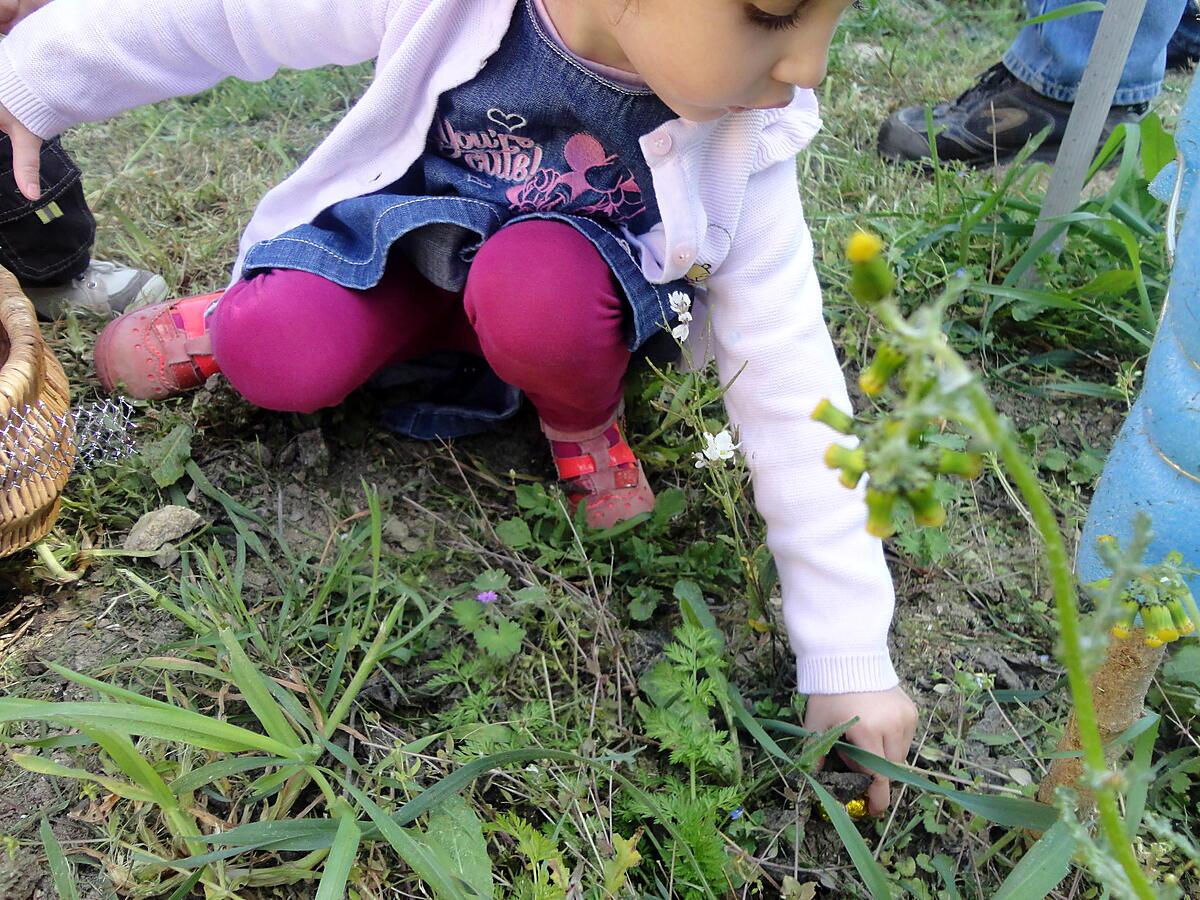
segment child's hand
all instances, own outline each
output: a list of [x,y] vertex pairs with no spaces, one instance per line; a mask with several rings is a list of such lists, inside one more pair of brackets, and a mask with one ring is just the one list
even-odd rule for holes
[[0,0],[0,33],[6,34],[22,19],[34,11],[45,5],[50,0]]
[[30,200],[35,201],[40,198],[40,155],[42,140],[18,121],[6,107],[0,104],[0,130],[10,137],[12,145],[13,167],[13,176],[20,191]]
[[[857,747],[903,765],[913,739],[917,718],[917,708],[899,686],[888,691],[808,696],[804,726],[813,731],[822,732],[857,717],[858,721],[846,731],[845,739]],[[853,760],[842,757],[847,765],[856,771],[875,775],[868,792],[869,810],[872,815],[879,815],[886,811],[890,803],[890,782],[886,777],[873,773]]]

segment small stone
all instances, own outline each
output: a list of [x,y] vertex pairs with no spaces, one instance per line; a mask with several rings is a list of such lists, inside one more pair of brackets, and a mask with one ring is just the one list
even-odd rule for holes
[[383,534],[392,543],[399,544],[408,538],[410,533],[408,525],[397,516],[392,515],[386,520],[383,526]]
[[1021,786],[1028,786],[1033,783],[1033,779],[1031,773],[1022,768],[1009,768],[1008,773],[1013,782]]
[[179,561],[181,555],[177,546],[171,542],[163,545],[159,552],[151,558],[153,562],[161,568],[169,568]]
[[328,473],[331,457],[329,449],[320,429],[313,429],[302,433],[296,437],[298,462],[303,469],[321,475]]
[[133,527],[124,543],[124,550],[131,551],[158,550],[165,544],[180,539],[204,523],[204,519],[193,510],[184,507],[169,505],[160,509],[144,514]]

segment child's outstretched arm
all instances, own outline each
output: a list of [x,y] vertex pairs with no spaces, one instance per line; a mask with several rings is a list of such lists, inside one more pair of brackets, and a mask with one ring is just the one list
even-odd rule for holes
[[[713,345],[723,383],[733,379],[724,399],[750,468],[757,507],[767,523],[767,542],[777,564],[783,596],[783,617],[797,660],[797,688],[810,697],[805,723],[816,730],[860,718],[846,735],[854,744],[899,762],[906,757],[915,726],[916,710],[899,685],[886,642],[895,600],[880,541],[865,532],[866,512],[861,491],[846,490],[822,459],[835,434],[810,416],[820,399],[827,398],[846,411],[851,405],[824,318],[810,235],[804,221],[793,161],[789,158],[751,175],[733,250],[709,280],[708,302]],[[887,782],[880,778],[872,788],[871,806],[877,813],[887,806]]]
[[[328,64],[351,64],[374,59],[402,0],[93,0],[53,0],[20,21],[0,46],[0,104],[7,110],[0,127],[22,143],[14,143],[15,162],[24,173],[23,187],[37,170],[36,148],[20,129],[4,127],[14,119],[37,138],[49,138],[80,122],[102,120],[134,107],[207,89],[229,76],[251,81],[265,80],[281,68],[312,68]],[[30,0],[19,0],[17,14],[34,5]]]

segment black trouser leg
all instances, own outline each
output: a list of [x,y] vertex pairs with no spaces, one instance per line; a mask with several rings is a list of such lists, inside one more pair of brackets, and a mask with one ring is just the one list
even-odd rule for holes
[[95,221],[83,195],[80,170],[64,150],[57,138],[44,143],[41,154],[41,198],[36,202],[28,201],[17,188],[12,173],[12,149],[8,136],[0,133],[0,264],[15,274],[24,287],[41,287],[65,284],[88,268],[95,232]]

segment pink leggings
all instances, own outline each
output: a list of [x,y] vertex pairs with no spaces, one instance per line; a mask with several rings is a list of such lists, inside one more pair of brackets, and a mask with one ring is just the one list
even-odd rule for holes
[[216,361],[232,386],[253,404],[273,410],[306,412],[337,405],[383,367],[437,351],[456,350],[482,355],[502,380],[524,391],[547,426],[565,432],[589,432],[607,423],[620,402],[623,378],[630,359],[623,335],[625,303],[621,289],[597,249],[575,229],[558,221],[530,220],[504,228],[483,244],[473,261],[463,295],[441,290],[422,278],[408,262],[395,254],[380,285],[364,291],[344,288],[320,276],[293,270],[275,270],[236,284],[224,296],[208,322]]

